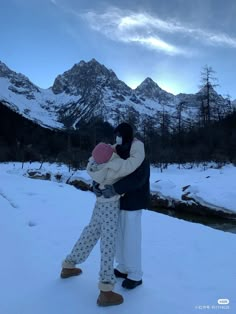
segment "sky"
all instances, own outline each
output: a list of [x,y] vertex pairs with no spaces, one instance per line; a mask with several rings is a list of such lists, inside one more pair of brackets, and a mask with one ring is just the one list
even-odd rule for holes
[[144,0],[117,0],[111,1],[93,0],[89,1],[81,0],[9,0],[1,1],[0,14],[0,60],[13,70],[24,74],[35,84],[42,88],[47,88],[52,86],[56,76],[63,73],[82,60],[87,62],[93,58],[115,72],[118,78],[134,89],[147,77],[150,77],[162,88],[174,94],[183,93],[196,93],[201,83],[201,71],[205,65],[211,66],[220,85],[215,89],[224,96],[229,95],[232,100],[236,99],[235,79],[236,59],[236,26],[235,22],[236,10],[236,0]]

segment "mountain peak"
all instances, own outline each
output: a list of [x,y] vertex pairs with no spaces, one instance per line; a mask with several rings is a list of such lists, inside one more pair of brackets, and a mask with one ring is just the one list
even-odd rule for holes
[[162,102],[168,101],[166,102],[173,101],[173,99],[174,95],[171,94],[161,89],[157,83],[153,81],[150,77],[147,77],[135,90],[135,91],[137,94],[138,95],[145,98],[149,98],[155,101]]
[[93,65],[102,65],[94,58],[91,59],[91,60],[87,62],[88,64]]
[[157,83],[153,81],[150,77],[147,77],[136,89],[137,91],[137,89],[151,87],[156,88],[160,88]]
[[30,82],[30,80],[24,75],[20,73],[17,73],[9,68],[2,62],[0,60],[0,77],[2,77],[8,80],[10,84],[8,88],[10,90],[16,94],[21,94],[25,95],[27,94],[28,99],[33,99],[34,97],[34,92],[39,92],[39,90],[37,86]]
[[145,79],[142,83],[151,84],[156,84],[156,85],[158,84],[154,82],[152,78],[148,77],[146,78]]
[[3,67],[7,68],[6,64],[4,63],[0,60],[0,68],[4,68]]
[[5,77],[10,76],[8,75],[14,71],[12,71],[6,66],[6,64],[0,61],[0,77]]
[[0,77],[14,78],[18,78],[20,80],[29,81],[28,77],[27,77],[23,74],[22,73],[18,73],[14,71],[7,67],[4,63],[0,61]]
[[98,90],[102,90],[106,86],[112,86],[116,89],[120,89],[124,90],[127,95],[129,87],[123,82],[118,79],[115,73],[111,70],[107,69],[104,65],[101,64],[94,58],[87,62],[83,60],[76,64],[69,70],[60,75],[55,79],[52,89],[55,94],[64,93],[77,96],[84,94],[84,92],[88,93],[88,91],[94,89]]
[[87,62],[83,60],[82,59],[79,63],[73,64],[75,65],[71,68],[75,67],[79,67],[90,66],[104,66],[98,62],[95,58],[93,58]]

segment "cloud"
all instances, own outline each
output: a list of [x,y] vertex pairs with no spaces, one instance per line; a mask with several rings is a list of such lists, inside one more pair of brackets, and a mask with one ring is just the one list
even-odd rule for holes
[[134,43],[139,44],[147,48],[162,51],[167,54],[171,55],[182,54],[188,54],[187,50],[182,49],[174,45],[169,43],[158,35],[157,29],[164,29],[165,31],[169,30],[168,24],[160,20],[150,19],[150,16],[146,14],[125,13],[118,9],[111,9],[104,13],[100,14],[93,12],[89,12],[80,15],[89,25],[92,29],[97,31],[103,34],[109,38],[113,40],[119,41],[127,43]]
[[229,36],[226,34],[220,34],[206,33],[204,34],[206,38],[205,39],[208,43],[212,45],[216,45],[225,46],[225,45],[232,48],[236,48],[236,38],[233,38]]
[[186,51],[180,49],[173,45],[169,44],[166,42],[157,37],[150,36],[148,37],[137,36],[137,37],[128,38],[128,42],[135,42],[147,47],[148,48],[157,50],[161,50],[170,55],[183,54],[187,53],[186,52]]
[[50,1],[53,5],[57,5],[57,1],[55,0],[50,0]]
[[117,8],[110,8],[105,12],[100,14],[91,11],[83,14],[77,14],[88,23],[91,28],[103,34],[113,40],[129,43],[135,43],[147,47],[145,48],[158,50],[170,55],[176,55],[180,54],[185,55],[192,55],[193,52],[185,45],[184,47],[174,44],[176,42],[182,42],[183,38],[193,39],[197,44],[201,44],[215,46],[225,46],[233,48],[236,48],[236,38],[233,38],[226,34],[210,32],[202,29],[189,27],[189,25],[185,25],[173,20],[164,20],[146,13],[138,13],[131,11],[123,11]]

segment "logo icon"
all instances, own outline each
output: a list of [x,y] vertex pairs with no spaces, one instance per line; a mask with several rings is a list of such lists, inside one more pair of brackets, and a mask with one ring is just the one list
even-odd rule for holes
[[222,305],[226,305],[229,304],[229,299],[218,299],[218,304]]

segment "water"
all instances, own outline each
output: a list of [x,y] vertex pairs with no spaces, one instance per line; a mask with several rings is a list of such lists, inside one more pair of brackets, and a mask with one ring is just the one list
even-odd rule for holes
[[175,218],[176,218],[195,223],[199,223],[206,226],[226,232],[235,233],[236,235],[236,219],[232,218],[223,218],[213,214],[200,215],[196,213],[189,212],[176,210],[172,209],[158,208],[156,208],[152,210]]

